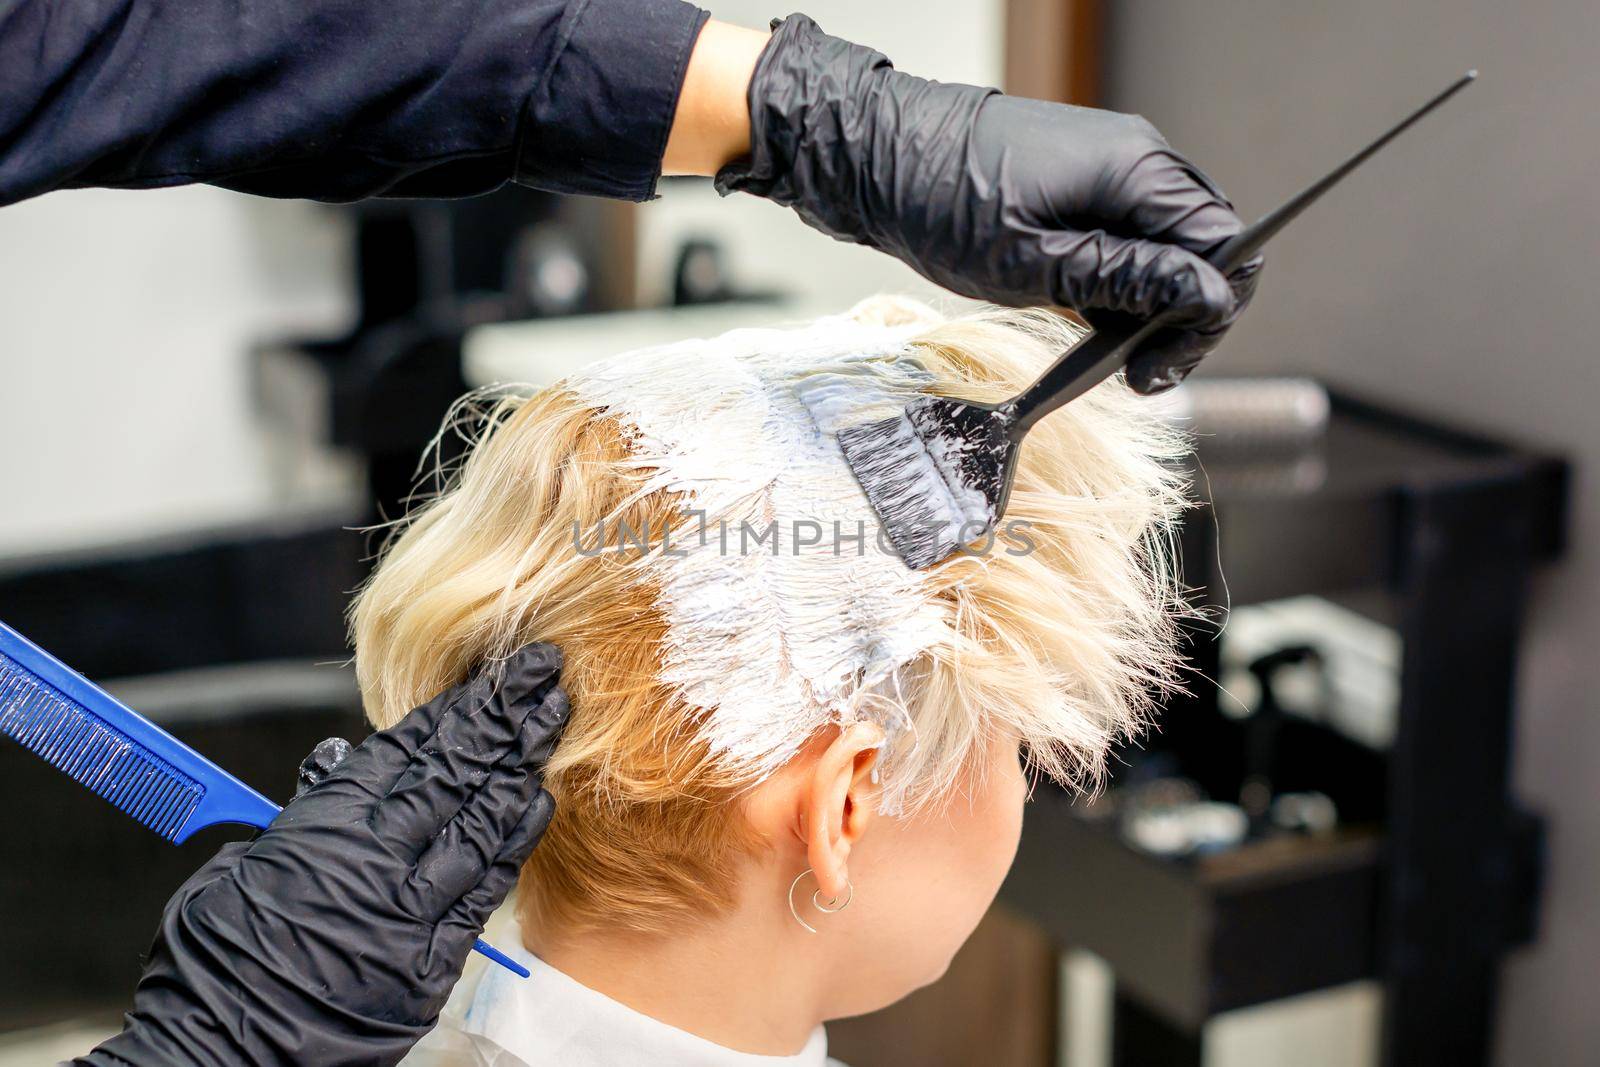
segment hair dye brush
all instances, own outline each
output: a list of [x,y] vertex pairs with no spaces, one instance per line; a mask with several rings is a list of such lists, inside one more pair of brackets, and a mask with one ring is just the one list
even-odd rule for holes
[[[127,706],[0,621],[0,731],[175,845],[205,827],[226,822],[266,829],[282,808]],[[480,939],[474,949],[524,978],[529,971]]]
[[[1167,327],[1162,318],[1146,321],[1127,314],[1096,312],[1088,319],[1094,333],[1064,354],[1020,395],[996,405],[932,396],[919,397],[894,417],[840,430],[837,437],[848,463],[883,524],[891,543],[909,568],[925,569],[992,528],[1006,509],[1022,439],[1037,421],[1122,369],[1152,335]],[[1317,182],[1219,247],[1208,259],[1225,275],[1247,262],[1274,235],[1368,158],[1477,77],[1473,70]]]

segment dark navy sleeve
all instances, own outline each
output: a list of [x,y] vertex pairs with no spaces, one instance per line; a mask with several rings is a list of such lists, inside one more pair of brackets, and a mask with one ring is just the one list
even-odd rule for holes
[[687,59],[708,14],[682,0],[0,0],[0,206],[61,187],[147,188],[202,182],[267,196],[344,201],[376,196],[457,197],[487,192],[510,180],[554,191],[640,200],[652,198]]

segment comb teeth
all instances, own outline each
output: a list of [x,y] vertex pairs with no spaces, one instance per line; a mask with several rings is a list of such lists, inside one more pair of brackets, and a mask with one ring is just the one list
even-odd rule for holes
[[0,731],[167,840],[173,841],[204,795],[202,787],[4,654],[0,652]]

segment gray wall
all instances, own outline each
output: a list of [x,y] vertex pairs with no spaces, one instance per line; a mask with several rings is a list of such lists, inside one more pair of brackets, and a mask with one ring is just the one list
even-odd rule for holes
[[1498,1060],[1507,1065],[1593,1063],[1600,1044],[1600,906],[1600,723],[1590,691],[1600,637],[1600,509],[1595,492],[1600,470],[1600,295],[1600,108],[1600,6],[1589,0],[1535,0],[1530,3],[1366,0],[1316,4],[1130,0],[1112,12],[1108,106],[1143,113],[1214,175],[1247,216],[1267,208],[1469,67],[1482,68],[1479,83],[1380,157],[1274,245],[1258,300],[1215,365],[1224,370],[1300,369],[1428,413],[1568,451],[1578,464],[1572,545],[1567,561],[1539,581],[1526,644],[1515,764],[1518,792],[1554,817],[1544,937],[1506,967]]

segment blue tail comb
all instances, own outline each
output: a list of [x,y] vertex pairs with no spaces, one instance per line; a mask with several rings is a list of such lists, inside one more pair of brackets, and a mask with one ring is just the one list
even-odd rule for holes
[[[121,702],[0,621],[0,731],[170,842],[181,844],[201,828],[228,822],[266,829],[282,808]],[[474,949],[522,977],[529,977],[527,969],[480,939]]]

